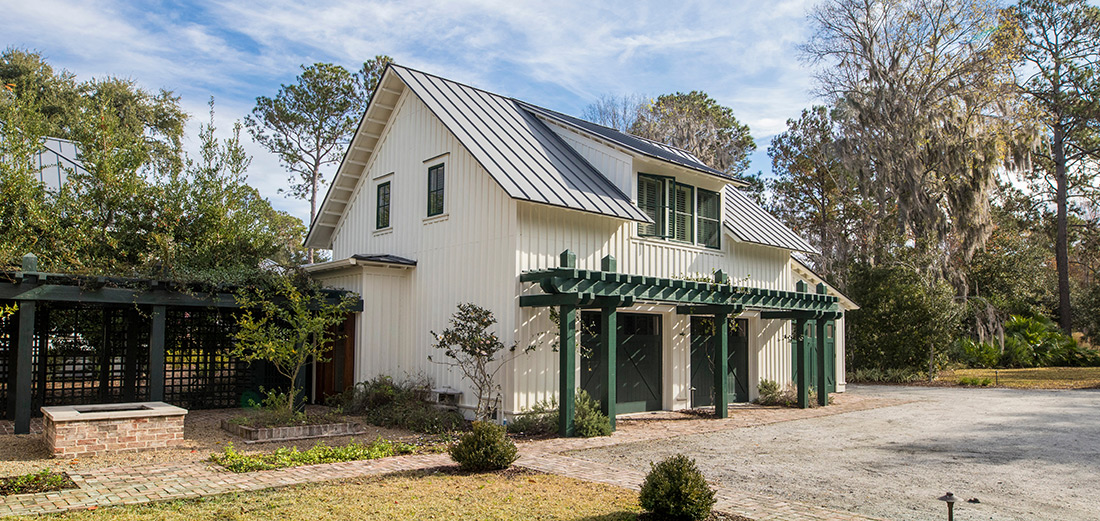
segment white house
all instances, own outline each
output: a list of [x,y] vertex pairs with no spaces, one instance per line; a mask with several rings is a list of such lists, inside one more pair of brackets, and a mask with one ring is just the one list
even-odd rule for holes
[[[585,388],[618,413],[646,410],[672,410],[713,404],[715,395],[739,402],[756,398],[758,382],[769,379],[784,385],[806,375],[801,387],[844,391],[844,311],[855,307],[793,257],[792,252],[811,252],[814,248],[736,189],[742,182],[704,164],[690,153],[409,68],[393,65],[387,67],[306,239],[307,247],[332,249],[334,260],[306,267],[323,284],[360,292],[365,306],[356,323],[353,377],[358,382],[380,375],[427,375],[438,385],[464,390],[463,405],[472,406],[472,396],[461,376],[427,360],[434,350],[432,332],[444,329],[459,303],[471,302],[495,312],[499,337],[535,351],[518,357],[502,370],[500,412],[509,416],[550,398],[569,404],[575,387]],[[728,350],[729,378],[713,378],[715,350]],[[736,324],[728,336],[713,335],[716,323]],[[557,325],[551,320],[551,306],[564,318]],[[698,282],[724,277],[730,284]],[[808,335],[791,335],[803,326]],[[577,356],[577,341],[586,348]]]

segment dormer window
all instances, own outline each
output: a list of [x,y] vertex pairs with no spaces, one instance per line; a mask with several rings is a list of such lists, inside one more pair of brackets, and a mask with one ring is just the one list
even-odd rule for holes
[[690,185],[677,182],[674,178],[647,174],[638,174],[638,207],[652,219],[653,223],[638,224],[639,237],[654,237],[701,245],[710,248],[720,248],[720,197],[718,193],[694,187]]

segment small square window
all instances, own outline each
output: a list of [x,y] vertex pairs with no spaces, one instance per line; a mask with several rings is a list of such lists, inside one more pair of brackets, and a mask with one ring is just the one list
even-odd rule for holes
[[440,215],[444,212],[444,164],[439,164],[429,168],[428,172],[427,215],[429,217]]

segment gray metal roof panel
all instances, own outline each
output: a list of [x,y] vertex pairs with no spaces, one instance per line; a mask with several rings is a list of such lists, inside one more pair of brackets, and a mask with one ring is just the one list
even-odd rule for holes
[[524,108],[561,122],[567,125],[597,136],[644,155],[730,180],[737,180],[735,177],[706,165],[696,157],[688,152],[672,146],[636,136],[525,102],[517,100]]
[[351,257],[353,258],[362,261],[411,266],[417,266],[417,261],[399,256],[387,254],[356,254]]
[[649,222],[649,218],[619,189],[537,118],[532,115],[515,100],[401,66],[391,65],[393,69],[512,198],[595,213],[635,221]]
[[723,225],[741,241],[788,249],[788,250],[812,253],[819,253],[819,251],[773,216],[758,205],[748,196],[735,187],[727,186],[724,191],[725,213]]

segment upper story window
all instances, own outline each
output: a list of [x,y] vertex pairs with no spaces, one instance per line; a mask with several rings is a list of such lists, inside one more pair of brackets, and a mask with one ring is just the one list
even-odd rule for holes
[[718,193],[676,182],[674,178],[647,174],[638,174],[638,206],[655,222],[638,225],[639,236],[657,237],[701,245],[711,248],[720,248],[720,197]]
[[388,181],[377,185],[376,204],[376,229],[384,229],[390,227],[390,212],[391,190],[391,183]]
[[440,164],[430,167],[428,171],[427,216],[430,217],[443,214],[444,210],[444,165]]

